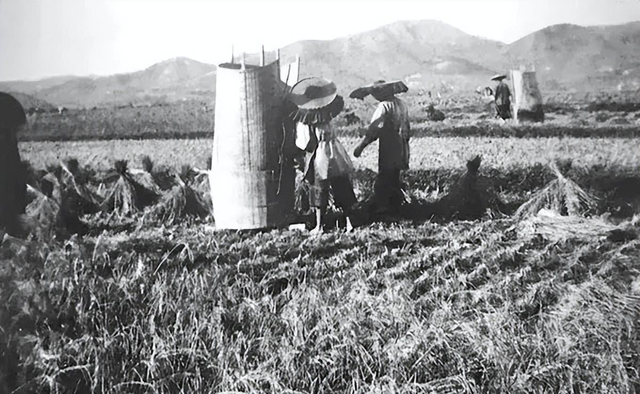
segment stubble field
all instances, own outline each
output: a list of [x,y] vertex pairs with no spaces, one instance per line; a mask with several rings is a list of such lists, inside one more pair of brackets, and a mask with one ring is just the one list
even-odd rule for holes
[[[412,140],[411,168],[405,177],[411,195],[436,200],[463,175],[467,159],[482,154],[481,174],[493,180],[499,197],[519,206],[555,177],[545,165],[562,158],[564,173],[599,200],[589,217],[547,216],[518,217],[494,211],[476,220],[405,220],[367,223],[348,234],[337,229],[321,236],[286,229],[242,232],[212,230],[212,218],[185,218],[171,224],[149,218],[151,207],[109,222],[104,211],[80,217],[88,228],[83,235],[62,235],[50,242],[32,238],[22,244],[7,242],[0,249],[0,392],[33,393],[190,393],[195,392],[352,393],[640,393],[640,221],[637,214],[640,144],[639,138],[517,138],[473,137],[420,137]],[[119,159],[129,160],[129,168],[140,168],[143,155],[151,156],[156,165],[177,168],[184,164],[206,169],[211,139],[185,140],[22,142],[21,154],[38,170],[72,157],[93,170],[96,186]],[[361,200],[370,192],[377,159],[377,147],[370,146],[356,163],[356,189]],[[345,135],[340,139],[351,152],[357,137]]]
[[[450,169],[463,168],[467,160],[478,154],[483,156],[483,166],[503,169],[528,167],[538,164],[546,165],[552,161],[560,159],[572,160],[577,167],[601,166],[624,169],[637,169],[640,164],[640,138],[535,138],[473,137],[419,137],[410,141],[411,153],[410,168],[416,169],[439,168]],[[211,156],[212,139],[168,140],[124,140],[57,142],[25,142],[20,144],[21,156],[40,169],[72,157],[102,172],[110,168],[115,160],[128,160],[133,167],[138,166],[144,156],[150,156],[159,165],[173,166],[190,165],[205,169]],[[363,152],[362,158],[352,159],[356,168],[377,170],[377,141]],[[341,137],[341,141],[350,154],[360,140],[355,137]]]

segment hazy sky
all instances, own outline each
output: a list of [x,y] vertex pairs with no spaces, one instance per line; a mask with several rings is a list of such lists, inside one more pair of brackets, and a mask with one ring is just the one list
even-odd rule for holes
[[400,20],[438,19],[471,34],[510,43],[534,31],[553,24],[568,23],[583,25],[617,24],[640,20],[640,0],[391,0],[387,1],[341,0],[99,0],[0,0],[0,80],[33,79],[58,75],[103,75],[140,70],[162,60],[182,56],[214,64],[229,59],[231,44],[235,44],[236,52],[257,52],[263,43],[268,51],[304,39],[330,39],[365,31]]

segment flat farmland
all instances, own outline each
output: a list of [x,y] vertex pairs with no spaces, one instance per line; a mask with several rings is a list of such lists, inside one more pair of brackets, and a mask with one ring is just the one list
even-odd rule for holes
[[[577,129],[574,137],[538,136],[548,125],[523,129],[475,124],[461,130],[431,125],[411,141],[411,170],[404,175],[413,216],[386,221],[367,220],[350,232],[332,230],[318,236],[284,227],[270,231],[214,230],[215,211],[203,218],[175,209],[176,187],[161,190],[159,200],[121,217],[113,215],[101,190],[112,190],[124,177],[114,180],[108,173],[116,160],[128,160],[130,168],[141,168],[143,156],[149,156],[155,165],[176,169],[183,165],[206,167],[212,148],[212,138],[35,142],[20,142],[21,156],[39,170],[74,157],[87,169],[82,190],[58,174],[60,185],[94,196],[102,209],[77,217],[82,232],[71,233],[60,220],[54,239],[29,238],[26,242],[0,247],[0,318],[0,351],[8,360],[0,369],[0,393],[18,392],[119,394],[124,393],[398,393],[640,393],[640,199],[640,140],[634,127],[625,128],[624,138],[590,126]],[[548,187],[556,177],[545,165],[559,159],[563,173],[594,197],[593,216],[539,215],[521,217],[508,213]],[[459,197],[464,203],[489,190],[503,200],[505,211],[489,210],[476,220],[421,216],[419,208],[446,197],[459,184],[468,160],[477,154],[483,157],[477,184],[488,189],[467,188]],[[354,188],[360,202],[371,195],[378,156],[376,142],[355,160]],[[350,153],[358,142],[356,125],[340,138]],[[174,223],[154,213],[167,206],[182,214]],[[203,198],[212,185],[187,180]],[[47,206],[74,207],[60,192],[60,201]],[[451,132],[485,133],[452,137]]]
[[[0,328],[0,351],[10,355],[5,369],[19,378],[0,387],[0,392],[121,393],[233,392],[238,393],[500,393],[640,393],[640,319],[640,220],[633,206],[618,226],[598,218],[484,216],[477,220],[371,222],[348,233],[337,230],[318,236],[285,228],[271,231],[211,231],[211,218],[184,217],[170,225],[151,215],[173,192],[167,189],[158,204],[111,222],[104,211],[80,217],[87,233],[48,240],[33,239],[0,249],[0,313],[8,317]],[[638,173],[640,162],[639,138],[558,138],[422,137],[413,139],[409,190],[441,191],[453,184],[471,155],[483,155],[482,170],[500,184],[501,196],[520,204],[547,184],[553,174],[542,174],[541,166],[554,159],[572,159],[578,182],[589,190],[614,190],[606,180]],[[104,180],[115,160],[127,159],[137,168],[146,154],[157,164],[175,168],[183,164],[205,166],[212,147],[211,139],[191,140],[132,140],[20,143],[21,155],[38,169],[72,157],[98,173],[93,180]],[[354,182],[359,200],[370,194],[377,158],[376,143],[354,162],[359,171]],[[596,213],[616,212],[609,198]],[[341,138],[351,152],[358,139]],[[99,195],[95,181],[86,184]]]
[[[571,159],[574,166],[581,167],[603,166],[608,168],[637,169],[640,165],[640,138],[532,138],[444,137],[420,137],[411,140],[411,168],[450,169],[463,168],[467,160],[477,154],[483,156],[483,167],[506,169],[527,167],[537,164],[545,164],[558,159]],[[98,171],[109,169],[115,160],[127,159],[132,167],[138,167],[143,156],[149,156],[157,164],[175,167],[184,164],[205,167],[212,150],[212,139],[167,139],[163,140],[127,140],[48,142],[22,142],[19,147],[23,159],[28,160],[36,169],[74,157],[83,165],[88,165]],[[354,160],[355,168],[377,170],[377,142],[365,149],[361,158]],[[350,153],[359,140],[354,137],[344,137],[340,139]]]

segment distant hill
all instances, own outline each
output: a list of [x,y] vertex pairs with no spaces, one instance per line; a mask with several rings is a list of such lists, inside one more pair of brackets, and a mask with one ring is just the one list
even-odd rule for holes
[[305,75],[317,74],[327,76],[346,88],[353,88],[363,83],[369,83],[379,79],[401,79],[413,76],[414,82],[421,84],[427,88],[438,87],[442,81],[450,81],[462,78],[470,81],[469,86],[476,86],[477,82],[470,82],[479,77],[484,78],[494,72],[498,63],[493,55],[498,53],[505,44],[469,35],[438,20],[398,22],[370,31],[351,36],[330,41],[306,41],[298,42],[284,48],[281,52],[285,61],[291,61],[298,53],[302,60],[301,72]]
[[[66,78],[57,84],[51,79],[34,82],[14,82],[0,83],[0,88],[15,91],[28,91],[42,99],[58,105],[77,107],[82,106],[86,107],[110,105],[123,105],[131,103],[142,104],[151,103],[159,101],[173,101],[196,96],[201,88],[211,91],[215,90],[215,85],[209,80],[203,80],[194,86],[193,82],[215,71],[215,66],[182,57],[178,57],[155,64],[143,70],[137,72],[98,77],[86,77]],[[34,84],[39,84],[42,88],[34,89]]]
[[76,76],[55,76],[33,81],[16,81],[0,82],[0,89],[7,91],[17,91],[28,94],[36,93],[44,89],[57,86],[72,80],[80,78]]
[[18,92],[9,91],[9,93],[19,101],[25,111],[33,110],[48,111],[55,109],[56,107],[49,103],[39,98],[29,94]]
[[640,88],[640,22],[632,22],[625,25],[585,27],[570,24],[554,25],[533,33],[513,43],[505,48],[504,55],[508,62],[506,66],[523,64],[534,65],[540,82],[548,88],[559,87],[567,87],[579,90],[591,89],[596,90],[635,90]]
[[93,78],[80,78],[68,81],[61,85],[55,86],[39,91],[39,96],[51,101],[66,105],[81,105],[88,106],[124,103],[144,103],[161,99],[169,101],[182,99],[189,96],[190,89],[185,86],[190,82],[214,70],[215,66],[180,57],[158,63],[138,72]]
[[[611,26],[584,27],[566,24],[551,26],[531,34],[509,45],[473,36],[442,22],[428,20],[398,22],[352,36],[325,41],[299,41],[281,49],[282,62],[292,62],[298,54],[301,58],[301,76],[321,75],[334,80],[345,95],[350,88],[379,79],[404,79],[413,91],[425,90],[467,92],[479,85],[486,85],[493,74],[525,66],[536,70],[542,90],[600,91],[605,90],[636,90],[640,88],[640,22]],[[57,105],[86,107],[137,104],[195,99],[210,101],[214,99],[216,66],[181,57],[160,62],[138,72],[100,77],[58,77],[35,81],[0,82],[0,90],[20,91]],[[247,63],[257,63],[257,54],[246,55]]]

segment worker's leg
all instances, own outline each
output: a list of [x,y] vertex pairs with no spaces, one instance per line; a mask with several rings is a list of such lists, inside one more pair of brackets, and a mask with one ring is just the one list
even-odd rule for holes
[[357,203],[357,201],[350,178],[346,176],[334,178],[331,181],[331,187],[334,198],[334,201],[337,207],[341,208],[344,212],[345,216],[345,221],[344,226],[349,232],[352,228],[352,224],[350,218],[353,206]]
[[376,212],[381,213],[397,210],[404,200],[404,196],[402,191],[399,168],[392,170],[381,170],[376,179],[376,182],[374,187],[376,206]]
[[310,205],[314,208],[316,219],[316,224],[311,233],[318,233],[322,232],[323,224],[328,203],[329,192],[330,184],[328,180],[315,179],[314,183],[310,189]]
[[375,212],[380,213],[385,212],[389,209],[390,203],[390,187],[392,183],[390,173],[388,170],[380,170],[376,178],[374,185],[374,192]]
[[389,172],[389,190],[390,194],[389,203],[392,211],[397,210],[402,204],[404,200],[404,195],[402,191],[401,174],[399,169],[396,169]]

